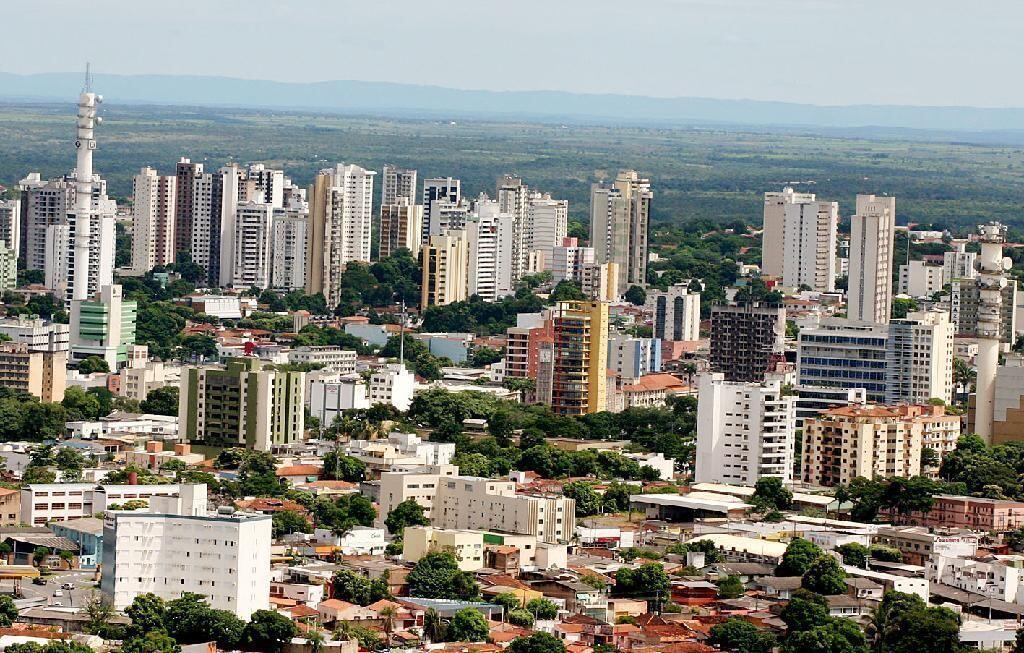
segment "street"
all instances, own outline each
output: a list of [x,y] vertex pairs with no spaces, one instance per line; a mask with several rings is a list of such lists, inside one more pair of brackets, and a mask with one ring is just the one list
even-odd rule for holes
[[[47,585],[35,585],[29,578],[21,582],[21,588],[24,598],[43,598],[48,600],[48,605],[68,607],[83,607],[90,598],[93,592],[100,592],[93,579],[95,573],[91,570],[72,570],[70,571],[57,571],[45,577],[47,581]],[[13,593],[13,581],[0,581],[0,593],[9,595]],[[62,596],[55,597],[54,592],[59,589],[63,583],[71,583],[75,585],[75,590],[61,590]]]

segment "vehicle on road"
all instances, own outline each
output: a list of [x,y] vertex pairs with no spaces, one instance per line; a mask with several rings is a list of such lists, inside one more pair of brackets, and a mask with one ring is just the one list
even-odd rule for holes
[[32,583],[38,585],[46,585],[47,583],[47,579],[42,577],[37,577],[32,579]]
[[62,597],[63,593],[61,589],[55,589],[53,595],[55,597]]
[[66,582],[61,585],[61,589],[66,590],[72,590],[74,589],[74,585],[72,583]]

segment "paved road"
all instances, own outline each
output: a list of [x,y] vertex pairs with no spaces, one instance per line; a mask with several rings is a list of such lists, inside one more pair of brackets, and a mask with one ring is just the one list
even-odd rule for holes
[[[94,581],[94,572],[90,570],[57,571],[46,577],[47,585],[37,585],[28,580],[21,582],[22,592],[25,598],[46,598],[49,605],[60,605],[66,607],[82,607],[87,603],[93,592],[100,592]],[[62,596],[54,596],[54,592],[59,589],[65,583],[71,583],[76,586],[74,590],[61,590]],[[12,584],[6,581],[0,584],[0,592],[7,593],[13,591]]]

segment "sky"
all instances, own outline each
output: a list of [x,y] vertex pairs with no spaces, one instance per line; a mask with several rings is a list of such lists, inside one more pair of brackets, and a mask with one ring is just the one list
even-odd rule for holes
[[174,0],[168,3],[145,0],[32,0],[29,23],[0,37],[0,72],[26,73],[79,71],[88,59],[96,72],[124,74],[198,74],[284,81],[360,80],[424,84],[466,89],[535,90],[790,101],[825,105],[862,104],[1024,106],[1024,84],[1019,83],[1024,41],[1018,33],[1024,17],[1024,3],[1014,0],[635,0],[628,2],[600,0],[315,0]]

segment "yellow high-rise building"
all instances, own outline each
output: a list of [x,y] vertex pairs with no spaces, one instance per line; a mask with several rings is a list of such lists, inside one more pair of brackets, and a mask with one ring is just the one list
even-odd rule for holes
[[430,236],[428,243],[421,249],[423,268],[422,276],[421,309],[434,305],[444,305],[467,299],[468,287],[468,239],[465,231],[454,230],[442,235]]
[[609,318],[607,303],[599,301],[571,301],[558,303],[554,309],[553,320],[554,337],[552,363],[551,403],[552,409],[556,414],[579,415],[606,410],[607,394],[607,361]]

